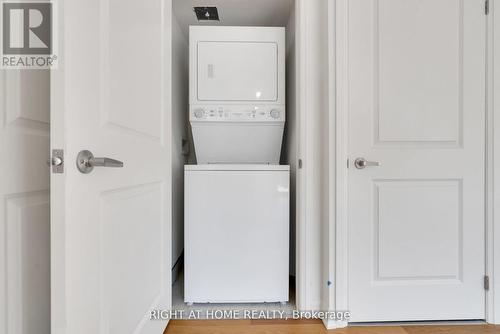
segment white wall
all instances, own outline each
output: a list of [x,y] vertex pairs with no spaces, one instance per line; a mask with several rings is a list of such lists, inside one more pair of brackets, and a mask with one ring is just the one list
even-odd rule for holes
[[172,210],[172,265],[174,266],[179,259],[183,250],[184,230],[183,226],[184,194],[184,164],[188,161],[182,152],[182,139],[188,139],[187,126],[188,104],[188,42],[182,32],[176,17],[173,14],[172,19],[172,124],[172,197],[173,201]]

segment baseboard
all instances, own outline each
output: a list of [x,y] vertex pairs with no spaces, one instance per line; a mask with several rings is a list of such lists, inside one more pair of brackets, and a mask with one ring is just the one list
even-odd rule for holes
[[329,330],[347,327],[348,326],[348,322],[344,320],[343,320],[324,319],[323,318],[323,323],[326,329]]

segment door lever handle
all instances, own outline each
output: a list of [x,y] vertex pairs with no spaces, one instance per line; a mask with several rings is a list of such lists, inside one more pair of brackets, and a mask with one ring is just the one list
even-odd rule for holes
[[377,161],[368,161],[364,158],[357,158],[354,163],[355,167],[358,169],[363,169],[367,167],[376,167],[381,166],[381,163]]
[[123,167],[123,162],[113,159],[104,157],[98,158],[94,157],[94,158],[89,159],[89,164],[94,167],[114,167],[118,168]]
[[123,162],[113,159],[105,157],[97,157],[97,158],[93,156],[92,152],[87,150],[83,150],[78,153],[76,164],[78,169],[82,173],[87,174],[91,172],[94,167],[108,167],[119,168],[124,166]]

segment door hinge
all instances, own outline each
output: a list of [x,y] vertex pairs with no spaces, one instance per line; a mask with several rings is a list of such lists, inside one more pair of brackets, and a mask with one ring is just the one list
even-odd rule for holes
[[484,290],[488,291],[489,289],[489,276],[487,275],[485,275],[483,279],[484,289]]
[[485,15],[488,15],[489,13],[489,0],[485,0]]
[[303,159],[298,159],[298,168],[301,169],[302,169],[302,163],[303,165],[302,160]]
[[348,169],[350,167],[350,163],[349,159],[347,159],[346,166]]
[[52,173],[63,173],[64,171],[64,151],[61,149],[53,149],[52,152],[52,157],[47,161],[47,165],[51,167],[52,167]]

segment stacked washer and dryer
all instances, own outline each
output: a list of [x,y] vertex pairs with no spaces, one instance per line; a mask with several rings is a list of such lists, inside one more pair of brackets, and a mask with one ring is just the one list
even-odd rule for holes
[[191,26],[189,33],[190,72],[189,95],[190,103],[189,117],[194,143],[197,165],[185,165],[185,274],[184,301],[188,303],[288,302],[289,250],[289,166],[279,164],[285,121],[285,29],[280,27],[247,27]]

